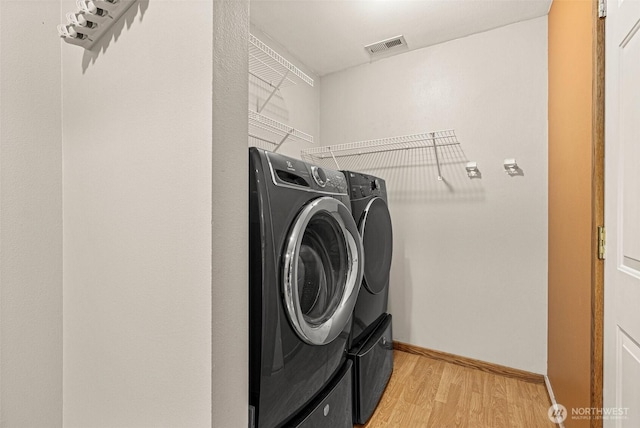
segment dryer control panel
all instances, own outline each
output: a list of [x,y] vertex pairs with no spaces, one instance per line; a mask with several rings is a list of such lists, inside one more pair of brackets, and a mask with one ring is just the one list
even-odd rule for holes
[[382,179],[364,174],[353,172],[348,172],[349,176],[350,190],[349,188],[350,199],[356,199],[374,196],[382,196],[386,195],[386,182]]
[[347,185],[345,177],[342,172],[313,165],[307,163],[297,159],[278,154],[267,152],[267,158],[270,167],[273,180],[275,185],[286,187],[305,188],[320,192],[339,195],[347,195]]

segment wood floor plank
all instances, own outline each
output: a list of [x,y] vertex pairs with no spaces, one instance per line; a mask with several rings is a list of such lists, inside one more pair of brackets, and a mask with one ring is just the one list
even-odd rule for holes
[[509,426],[508,404],[507,399],[506,382],[506,378],[501,376],[497,376],[493,378],[493,387],[491,393],[491,412],[490,416],[491,426],[498,428],[507,428]]
[[394,355],[395,360],[393,374],[378,407],[369,422],[360,428],[442,428],[453,427],[476,428],[551,428],[556,426],[547,418],[547,411],[550,404],[544,385],[462,366],[440,360],[395,350]]
[[523,427],[528,426],[525,416],[525,398],[518,387],[519,386],[515,379],[507,378],[505,381],[506,389],[507,411],[508,419],[513,426],[521,426]]

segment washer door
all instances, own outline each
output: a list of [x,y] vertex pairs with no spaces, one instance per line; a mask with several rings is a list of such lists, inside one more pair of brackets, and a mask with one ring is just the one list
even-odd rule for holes
[[357,227],[349,209],[337,199],[330,197],[321,197],[310,202],[298,215],[290,232],[285,250],[283,274],[283,288],[286,310],[292,325],[302,340],[313,345],[322,345],[330,343],[344,330],[353,312],[363,274],[363,257],[362,244]]
[[392,258],[392,249],[393,243],[392,228],[390,214],[386,203],[381,197],[374,197],[367,205],[360,220],[360,232],[363,240],[364,252],[366,256],[367,262],[364,269],[364,285],[369,292],[375,294],[382,292],[389,282],[390,269]]

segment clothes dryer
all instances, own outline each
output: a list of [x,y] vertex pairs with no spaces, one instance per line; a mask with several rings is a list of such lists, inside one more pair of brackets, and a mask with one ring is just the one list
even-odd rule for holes
[[393,244],[391,217],[388,209],[386,184],[383,179],[369,175],[351,171],[343,171],[347,179],[351,201],[352,214],[357,222],[363,242],[365,262],[363,280],[354,311],[352,333],[350,337],[348,354],[354,365],[353,396],[353,423],[363,424],[371,417],[382,396],[393,370],[392,316],[387,313],[390,273]]
[[249,221],[250,270],[249,275],[249,371],[250,407],[254,424],[257,428],[270,428],[284,426],[317,426],[317,421],[327,417],[333,427],[351,427],[351,419],[343,416],[351,413],[351,395],[345,392],[351,389],[351,362],[346,360],[346,347],[351,325],[351,319],[363,273],[363,253],[361,239],[351,212],[346,180],[341,172],[320,168],[295,159],[251,147],[249,151]]
[[389,213],[386,183],[383,179],[369,175],[351,171],[343,171],[346,177],[349,188],[351,209],[358,226],[362,238],[365,258],[363,281],[354,312],[354,318],[350,346],[366,338],[376,326],[381,316],[387,312],[390,273],[393,248],[393,239],[391,218]]

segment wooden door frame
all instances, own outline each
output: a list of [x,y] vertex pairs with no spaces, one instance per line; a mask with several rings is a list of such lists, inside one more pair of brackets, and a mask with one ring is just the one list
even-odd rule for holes
[[[603,399],[604,303],[604,261],[598,258],[598,227],[604,226],[604,113],[605,99],[604,95],[605,83],[605,19],[599,17],[599,7],[598,0],[592,0],[593,14],[593,71],[592,94],[592,157],[593,161],[592,172],[592,252],[591,275],[591,365],[590,399],[591,407],[599,409],[603,407]],[[591,418],[591,428],[602,428],[603,420]]]

